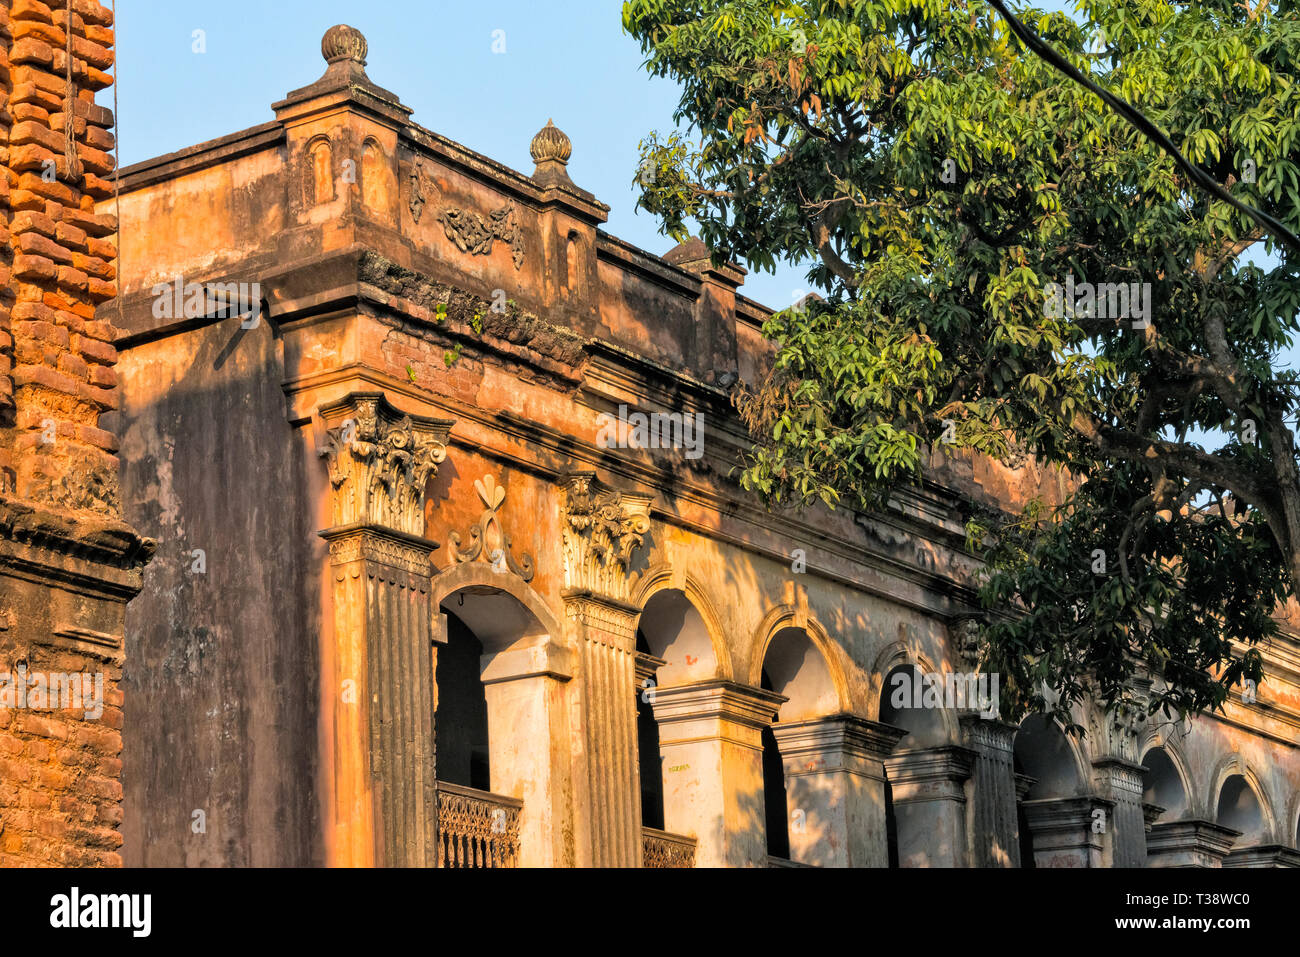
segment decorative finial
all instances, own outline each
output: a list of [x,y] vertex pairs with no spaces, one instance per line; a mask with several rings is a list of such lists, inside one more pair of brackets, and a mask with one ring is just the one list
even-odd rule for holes
[[350,60],[364,66],[366,62],[365,58],[368,51],[368,44],[363,34],[355,28],[344,24],[338,24],[327,30],[322,39],[321,52],[326,61],[331,64],[343,60]]
[[539,165],[545,162],[553,161],[565,166],[572,153],[571,139],[554,125],[553,120],[548,119],[548,124],[536,134],[530,145],[530,153],[535,163]]

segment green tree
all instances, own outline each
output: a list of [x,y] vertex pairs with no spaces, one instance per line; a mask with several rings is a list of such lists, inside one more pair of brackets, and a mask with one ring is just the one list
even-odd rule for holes
[[[1002,674],[1004,713],[1049,710],[1067,722],[1069,705],[1089,695],[1117,704],[1137,673],[1154,679],[1151,708],[1179,714],[1220,707],[1236,681],[1261,678],[1257,644],[1278,633],[1276,610],[1300,584],[1300,481],[1293,430],[1300,407],[1300,382],[1281,357],[1295,330],[1300,291],[1291,254],[1240,211],[1203,191],[1170,156],[1090,93],[1026,50],[989,5],[972,0],[627,0],[623,25],[641,43],[650,73],[675,79],[683,88],[673,130],[643,142],[640,202],[679,240],[692,223],[719,258],[739,258],[758,268],[814,261],[809,277],[826,298],[778,312],[764,329],[778,348],[771,376],[737,394],[737,405],[755,440],[741,480],[775,506],[823,502],[859,509],[879,508],[899,485],[919,480],[932,451],[970,450],[1005,462],[1025,451],[1075,477],[1071,498],[1058,508],[1035,502],[1021,515],[972,515],[970,543],[987,557],[987,667]],[[1294,2],[1083,0],[1075,18],[1019,7],[1019,16],[1074,67],[1148,116],[1201,172],[1293,231],[1300,227],[1300,90],[1296,85],[1300,24]],[[1242,257],[1253,244],[1276,256],[1266,269]]]

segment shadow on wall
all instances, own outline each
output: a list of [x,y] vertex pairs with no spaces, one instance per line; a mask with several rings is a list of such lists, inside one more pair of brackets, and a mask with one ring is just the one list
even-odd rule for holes
[[320,593],[316,573],[326,549],[303,502],[314,473],[324,483],[325,468],[286,421],[279,347],[270,322],[242,331],[237,321],[217,321],[205,328],[123,349],[117,366],[122,410],[104,417],[104,428],[121,436],[121,484],[125,520],[160,545],[144,576],[144,590],[127,606],[123,767],[124,811],[122,855],[127,866],[309,866],[323,864],[317,760]]

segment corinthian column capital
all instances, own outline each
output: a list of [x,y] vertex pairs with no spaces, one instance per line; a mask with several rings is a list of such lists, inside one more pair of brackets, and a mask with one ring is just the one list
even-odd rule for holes
[[327,459],[332,493],[332,523],[335,527],[359,525],[375,526],[423,538],[425,527],[423,504],[426,481],[434,475],[447,454],[446,444],[452,421],[401,413],[379,392],[353,392],[340,401],[320,408],[319,414],[326,430],[319,454]]
[[593,472],[573,472],[565,478],[563,487],[562,524],[564,547],[564,578],[566,590],[586,592],[621,603],[626,603],[630,596],[629,569],[634,551],[642,545],[650,524],[648,512],[651,496],[617,491],[600,485]]

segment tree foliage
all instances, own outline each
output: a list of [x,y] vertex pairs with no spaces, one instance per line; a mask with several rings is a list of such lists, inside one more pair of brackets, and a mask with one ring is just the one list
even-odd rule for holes
[[[1300,410],[1300,383],[1281,357],[1296,331],[1300,289],[1291,257],[1237,210],[1195,188],[1171,158],[1087,92],[1026,51],[988,5],[973,0],[627,0],[624,26],[642,44],[648,70],[682,85],[675,129],[644,141],[641,203],[679,240],[693,226],[719,259],[739,258],[759,268],[814,261],[809,278],[826,297],[778,312],[764,330],[778,347],[772,374],[737,398],[755,441],[741,481],[775,506],[823,501],[856,509],[879,507],[902,484],[919,481],[932,450],[971,450],[1005,462],[1024,450],[1080,479],[1064,506],[973,517],[970,543],[987,557],[987,666],[1002,672],[1007,716],[1044,709],[1064,718],[1071,704],[1091,694],[1114,706],[1141,675],[1154,681],[1150,708],[1182,713],[1221,707],[1235,681],[1261,677],[1257,644],[1278,633],[1277,608],[1300,583],[1300,481],[1293,428]],[[1294,2],[1083,0],[1074,17],[1019,7],[1016,13],[1081,72],[1144,112],[1194,164],[1241,199],[1300,232],[1300,89],[1296,85],[1300,22]],[[1049,308],[1063,288],[1107,284],[1097,306],[1080,300]],[[1253,244],[1270,256],[1263,267],[1242,256]],[[1097,551],[1107,555],[1105,574],[1093,571]]]

